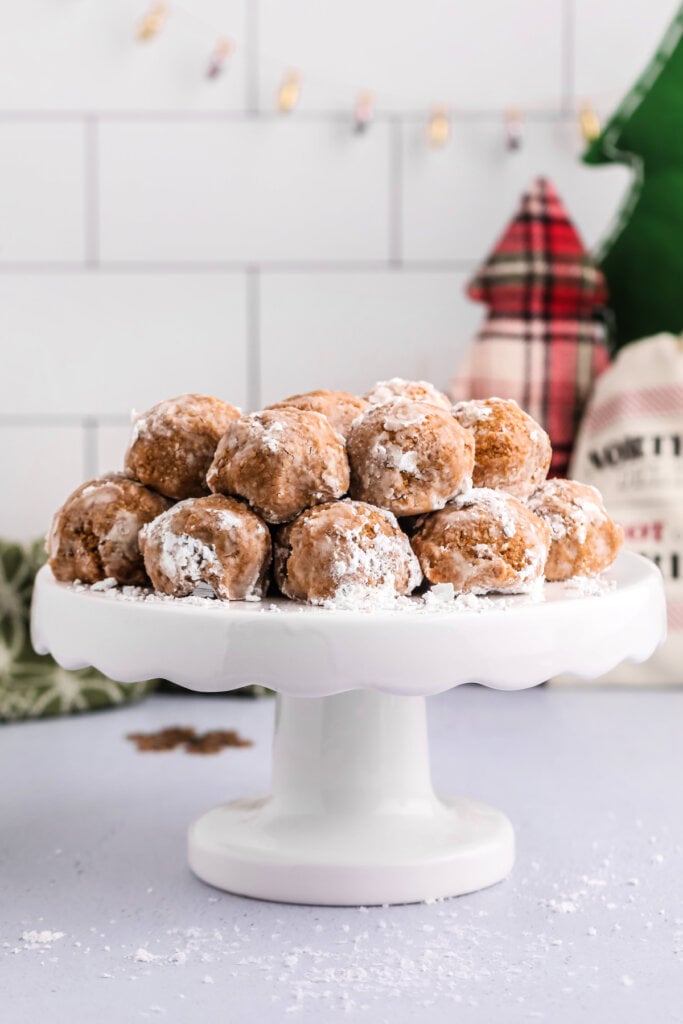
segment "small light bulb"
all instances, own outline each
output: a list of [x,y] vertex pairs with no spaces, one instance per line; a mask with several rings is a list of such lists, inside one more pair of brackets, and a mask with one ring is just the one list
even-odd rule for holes
[[374,98],[372,93],[364,91],[358,94],[354,110],[354,129],[356,133],[361,134],[367,130],[371,123],[374,116]]
[[517,151],[521,149],[523,139],[522,135],[523,123],[521,112],[517,110],[511,109],[505,113],[505,141],[506,149],[511,152]]
[[443,147],[449,141],[450,135],[450,122],[448,112],[445,107],[438,107],[433,110],[430,121],[428,135],[430,144],[435,147]]
[[601,132],[601,122],[598,115],[589,102],[585,102],[581,108],[579,119],[581,135],[585,142],[591,142],[598,138]]
[[138,24],[137,33],[137,38],[142,41],[149,41],[156,37],[162,30],[168,13],[168,4],[164,2],[157,2],[152,3],[147,13]]
[[280,113],[289,113],[295,109],[299,100],[301,77],[298,71],[289,71],[285,76],[278,90],[277,97],[277,108]]
[[218,40],[210,59],[206,73],[207,77],[212,79],[221,75],[225,70],[227,64],[234,52],[235,48],[235,42],[226,36]]

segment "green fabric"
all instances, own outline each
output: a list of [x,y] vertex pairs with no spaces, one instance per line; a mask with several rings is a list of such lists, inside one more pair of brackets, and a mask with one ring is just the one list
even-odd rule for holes
[[43,541],[26,546],[0,541],[0,721],[47,716],[107,707],[130,702],[142,697],[154,687],[155,681],[120,685],[91,668],[70,672],[59,667],[51,657],[36,654],[31,645],[29,633],[29,617],[31,596],[36,573],[45,560]]
[[631,341],[665,331],[680,333],[683,329],[683,137],[683,10],[681,6],[659,49],[648,67],[606,125],[599,137],[588,146],[583,158],[589,164],[625,163],[632,168],[635,180],[619,213],[614,228],[597,255],[607,279],[614,318],[614,344],[619,348]]

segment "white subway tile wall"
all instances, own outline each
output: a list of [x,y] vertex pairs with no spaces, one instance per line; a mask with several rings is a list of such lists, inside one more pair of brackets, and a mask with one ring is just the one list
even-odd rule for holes
[[469,261],[480,258],[495,243],[515,208],[519,197],[534,174],[545,174],[554,181],[587,245],[593,246],[606,232],[628,186],[629,172],[624,166],[589,167],[580,162],[581,140],[574,121],[558,121],[554,123],[528,123],[523,130],[523,152],[510,155],[501,152],[503,141],[500,120],[468,122],[458,126],[454,145],[435,152],[425,147],[423,126],[411,124],[403,128],[403,252],[407,260],[444,260]]
[[0,439],[3,475],[1,526],[3,538],[33,539],[46,533],[52,514],[63,501],[65,495],[75,488],[88,474],[84,427],[80,424],[61,425],[57,422],[45,420],[40,426],[21,422],[0,424]]
[[246,285],[242,275],[218,273],[149,273],[111,272],[76,273],[68,272],[33,275],[24,272],[0,276],[0,304],[3,332],[7,339],[0,376],[0,407],[5,415],[51,415],[110,416],[145,407],[165,397],[185,391],[228,391],[237,405],[246,405]]
[[24,0],[11,6],[4,4],[0,48],[0,109],[7,111],[60,112],[83,111],[159,111],[242,110],[244,105],[247,50],[243,45],[235,51],[229,77],[212,83],[203,75],[212,49],[220,36],[229,36],[243,44],[246,33],[246,14],[252,0],[186,0],[185,5],[173,3],[160,39],[135,45],[135,31],[144,14],[153,6],[151,0],[67,0]]
[[310,83],[302,91],[302,109],[323,111],[351,104],[355,89],[374,88],[381,108],[398,112],[421,111],[431,103],[444,102],[456,108],[488,108],[516,104],[557,108],[563,95],[562,66],[563,3],[556,0],[485,0],[476,4],[465,0],[372,0],[349,0],[337,4],[316,0],[259,0],[259,38],[262,57],[258,99],[267,106],[282,74],[282,65],[310,70]]
[[356,145],[349,145],[348,127],[334,123],[276,122],[266,126],[254,120],[247,122],[168,122],[104,123],[100,129],[100,257],[103,262],[257,262],[277,260],[387,260],[390,213],[387,191],[390,161],[388,141],[389,127],[383,123]]
[[369,389],[375,381],[393,376],[415,377],[446,384],[481,315],[481,309],[467,301],[463,291],[467,276],[463,271],[437,271],[379,270],[375,272],[263,273],[260,286],[262,310],[260,326],[261,400],[268,404],[287,394],[327,386],[361,394]]
[[575,69],[575,89],[579,97],[594,97],[595,105],[607,113],[611,110],[615,99],[619,101],[645,67],[658,45],[668,23],[674,16],[679,6],[679,0],[638,0],[623,5],[611,0],[577,0],[574,13],[576,58]]
[[128,444],[130,432],[129,422],[118,424],[98,424],[91,452],[93,461],[86,471],[91,475],[97,475],[105,473],[122,471],[124,457]]
[[[82,478],[121,466],[131,410],[183,391],[205,391],[252,408],[298,390],[328,386],[363,391],[379,376],[423,376],[444,387],[456,369],[484,311],[464,297],[464,284],[513,212],[519,194],[537,173],[552,176],[589,245],[602,238],[629,185],[625,169],[583,167],[576,113],[585,98],[606,115],[641,71],[677,6],[672,0],[624,5],[616,0],[481,0],[475,5],[451,0],[352,0],[334,5],[312,0],[195,0],[172,4],[161,35],[143,44],[134,37],[148,0],[101,0],[96,3],[25,0],[4,10],[0,47],[0,472],[5,483],[0,511],[0,536],[33,537],[45,531],[53,510]],[[300,107],[285,117],[274,112],[274,96],[284,74],[295,69],[302,73]],[[452,137],[441,151],[426,145],[429,112],[440,103],[452,111]],[[352,131],[353,100],[365,88],[375,92],[377,120],[362,136]],[[211,80],[205,74],[213,49],[221,36],[233,37],[237,47],[224,74]],[[509,107],[524,113],[523,146],[517,153],[504,150],[503,117]]]
[[85,205],[86,172],[85,163],[85,134],[83,126],[77,122],[59,123],[28,121],[0,122],[0,261],[31,264],[51,261],[80,264],[84,257],[86,212]]

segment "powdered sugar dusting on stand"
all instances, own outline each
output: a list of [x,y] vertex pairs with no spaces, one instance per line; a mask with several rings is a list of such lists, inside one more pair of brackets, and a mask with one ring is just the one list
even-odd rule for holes
[[436,797],[430,779],[424,697],[468,681],[511,690],[535,685],[560,672],[597,677],[623,660],[644,661],[664,636],[664,600],[660,573],[643,558],[625,552],[605,575],[605,584],[582,588],[547,584],[542,595],[456,599],[449,588],[436,588],[429,599],[413,598],[373,611],[311,607],[281,600],[252,603],[163,598],[134,589],[94,588],[58,584],[47,567],[39,572],[31,620],[35,648],[70,669],[91,665],[124,683],[160,675],[196,691],[220,691],[255,682],[279,691],[271,796],[234,801],[206,813],[190,827],[189,863],[199,877],[220,888],[265,899],[340,905],[409,902],[460,894],[496,883],[510,872],[514,858],[514,835],[509,821],[501,812],[466,799]]

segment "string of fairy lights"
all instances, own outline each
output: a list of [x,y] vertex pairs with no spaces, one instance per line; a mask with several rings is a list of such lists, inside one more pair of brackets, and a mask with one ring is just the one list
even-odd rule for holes
[[[205,77],[214,81],[227,73],[232,58],[237,48],[237,42],[230,36],[216,33],[214,28],[186,8],[161,0],[153,0],[135,25],[135,36],[140,43],[149,43],[161,36],[172,13],[176,11],[201,23],[215,40],[207,55]],[[274,110],[283,115],[291,115],[300,103],[304,74],[299,70],[288,68],[283,71],[281,80],[274,97]],[[452,137],[451,113],[446,105],[438,104],[432,108],[426,120],[426,135],[429,145],[435,148],[444,147]],[[353,131],[357,134],[363,134],[369,129],[375,116],[376,106],[375,94],[370,89],[362,89],[357,93],[352,110]],[[505,148],[512,152],[522,149],[523,143],[524,114],[520,109],[508,109],[503,114]],[[585,100],[578,111],[578,128],[585,143],[598,138],[602,128],[600,117],[590,102]]]

